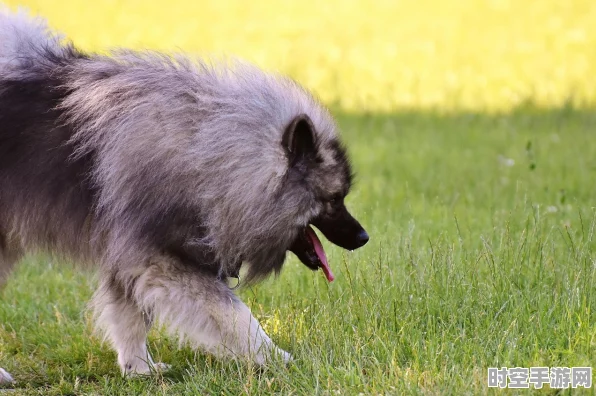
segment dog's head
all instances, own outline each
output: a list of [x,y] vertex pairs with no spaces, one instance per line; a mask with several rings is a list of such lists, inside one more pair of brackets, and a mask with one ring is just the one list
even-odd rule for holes
[[297,204],[305,215],[297,222],[297,236],[287,250],[292,252],[309,268],[313,270],[322,269],[330,282],[334,279],[322,245],[311,226],[316,227],[330,242],[350,251],[361,247],[368,242],[369,236],[360,224],[348,211],[344,202],[352,183],[352,172],[345,149],[337,139],[318,140],[317,132],[308,115],[299,115],[293,119],[284,131],[282,143],[288,159],[287,183],[295,190],[299,190],[301,198]]

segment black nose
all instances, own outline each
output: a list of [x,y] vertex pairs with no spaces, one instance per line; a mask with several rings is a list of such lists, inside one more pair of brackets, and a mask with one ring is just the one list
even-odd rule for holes
[[369,236],[365,230],[362,230],[357,236],[359,244],[360,247],[365,245],[369,240]]

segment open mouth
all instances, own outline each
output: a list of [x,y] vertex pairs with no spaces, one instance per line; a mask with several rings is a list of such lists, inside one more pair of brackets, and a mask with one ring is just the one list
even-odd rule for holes
[[[334,216],[322,215],[309,222],[318,229],[325,237],[330,242],[344,249],[351,251],[359,248],[365,245],[369,241],[369,236],[359,223],[343,207]],[[305,265],[312,270],[322,269],[326,279],[330,282],[334,280],[334,276],[331,270],[323,247],[319,239],[311,226],[309,225],[301,229],[296,238],[288,250],[294,253],[300,260]]]
[[334,276],[331,270],[322,244],[313,229],[309,225],[300,234],[290,249],[306,266],[313,270],[322,269],[327,280],[331,283],[334,279]]

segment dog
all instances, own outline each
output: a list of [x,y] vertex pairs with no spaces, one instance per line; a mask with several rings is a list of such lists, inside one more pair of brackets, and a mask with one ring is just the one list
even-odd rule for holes
[[[334,278],[314,226],[333,244],[352,251],[367,243],[369,236],[343,202],[351,187],[353,172],[331,113],[306,90],[287,77],[267,72],[240,60],[214,61],[148,51],[117,50],[105,55],[82,52],[60,34],[49,29],[46,20],[4,7],[0,11],[0,284],[26,252],[41,251],[75,263],[86,263],[96,266],[100,281],[91,303],[97,325],[116,352],[123,375],[143,375],[168,366],[153,361],[146,346],[147,332],[156,321],[192,345],[218,357],[249,360],[259,365],[278,359],[289,362],[291,355],[277,347],[228,284],[228,278],[238,277],[242,267],[243,286],[279,273],[289,250],[311,270],[322,269],[329,282]],[[12,381],[10,374],[0,369],[0,381]]]

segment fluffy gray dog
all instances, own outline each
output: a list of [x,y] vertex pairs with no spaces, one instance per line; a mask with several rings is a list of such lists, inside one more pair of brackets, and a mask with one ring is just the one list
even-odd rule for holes
[[[124,374],[144,374],[164,366],[153,362],[146,348],[146,334],[155,319],[196,347],[219,356],[249,359],[261,365],[276,356],[288,362],[291,355],[277,348],[248,309],[228,287],[226,278],[238,276],[241,266],[246,265],[245,284],[281,270],[287,251],[293,252],[309,269],[322,269],[329,280],[333,280],[322,245],[310,225],[317,227],[331,242],[346,249],[357,249],[369,241],[367,233],[345,208],[344,199],[350,189],[352,173],[335,124],[327,110],[295,82],[241,62],[218,64],[152,52],[117,51],[108,56],[80,52],[56,33],[48,30],[45,20],[30,17],[24,12],[13,13],[0,8],[0,284],[26,251],[45,251],[78,263],[91,263],[99,267],[100,284],[92,303],[98,324],[117,352],[119,365]],[[0,368],[0,380],[9,381],[11,376]]]

